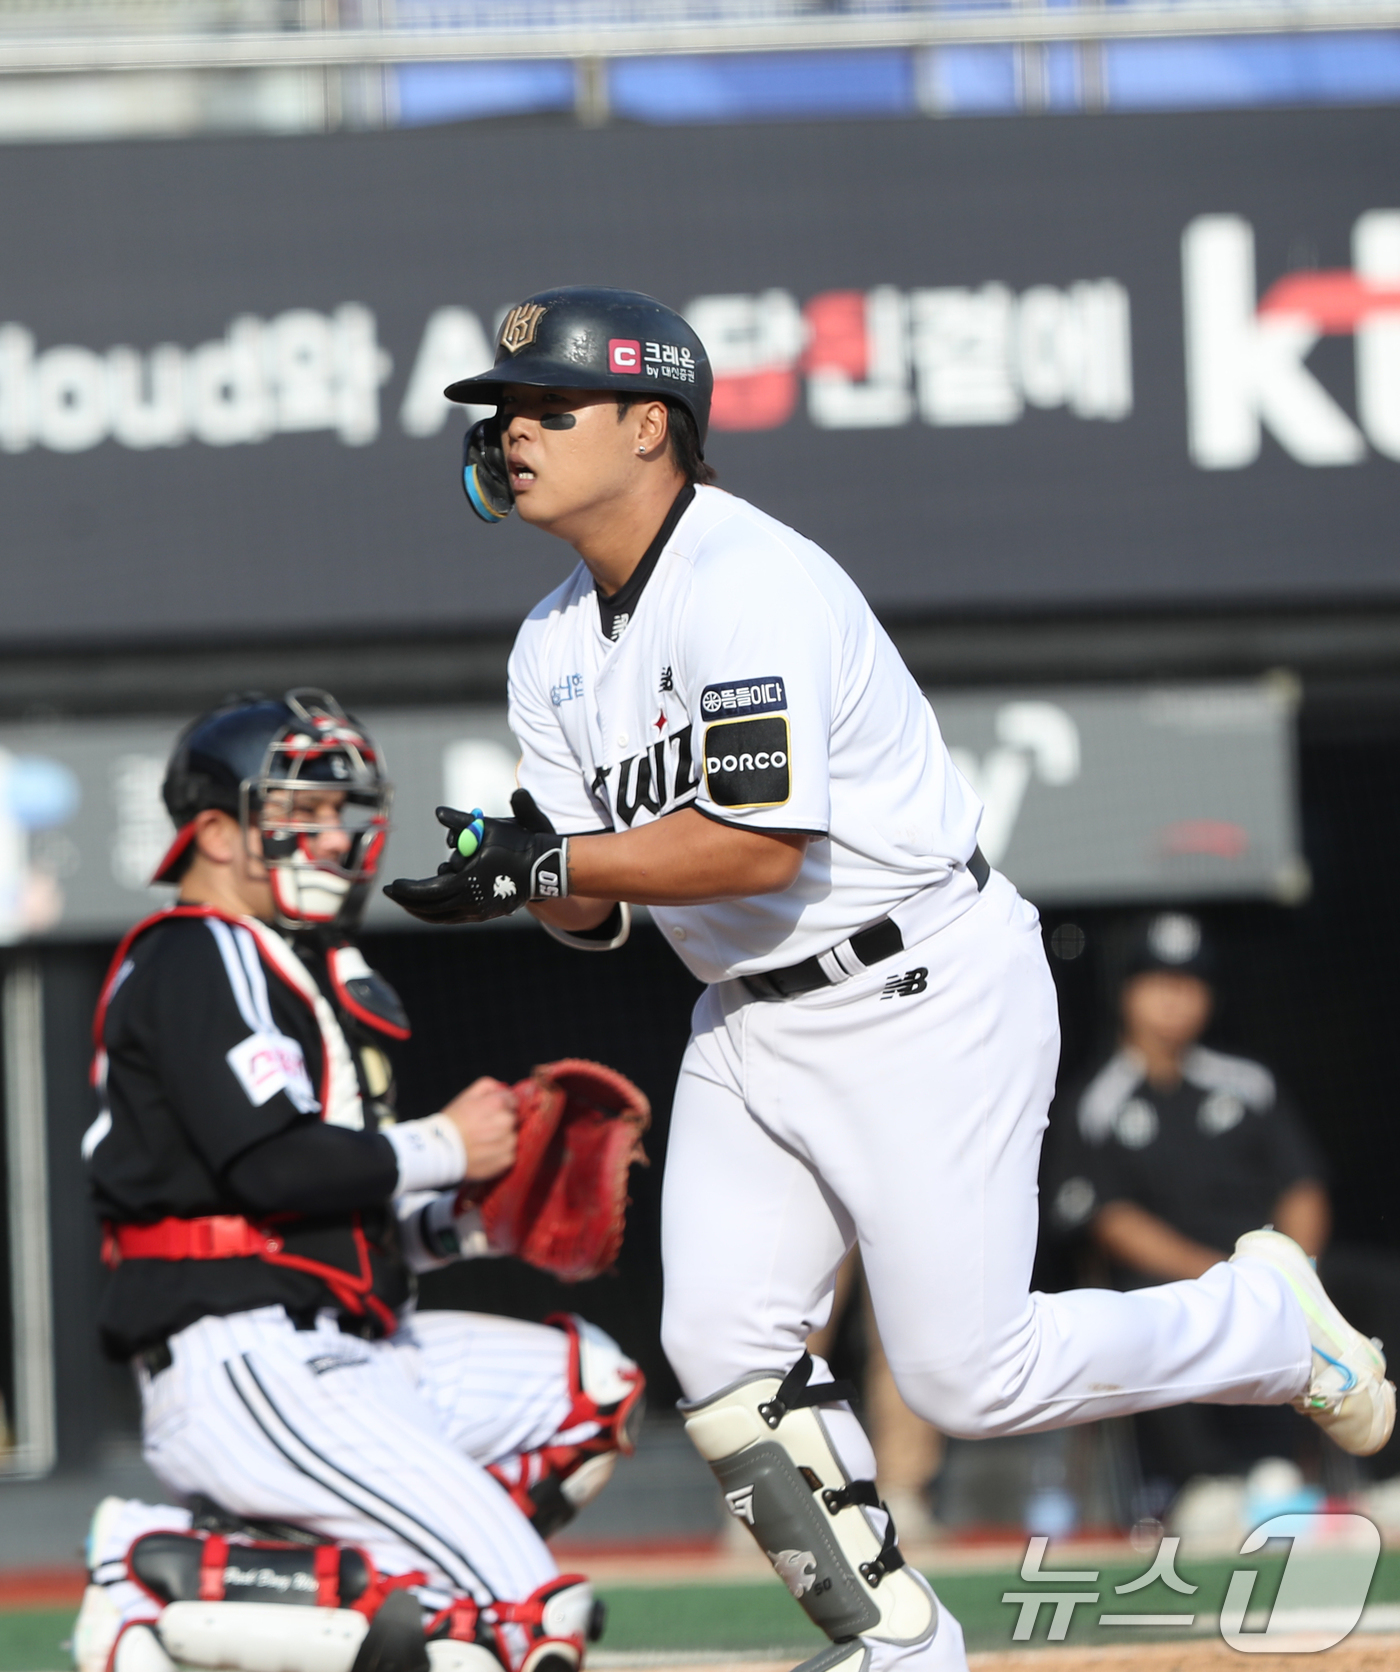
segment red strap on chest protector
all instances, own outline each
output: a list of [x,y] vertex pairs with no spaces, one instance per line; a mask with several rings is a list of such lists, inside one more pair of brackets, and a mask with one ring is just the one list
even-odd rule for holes
[[274,1265],[305,1271],[322,1281],[345,1311],[357,1317],[372,1312],[387,1335],[398,1328],[397,1315],[374,1293],[367,1238],[357,1215],[351,1226],[359,1270],[356,1275],[324,1262],[285,1252],[284,1241],[266,1228],[234,1214],[187,1219],[168,1218],[151,1225],[121,1224],[105,1221],[101,1260],[111,1269],[126,1259],[202,1260],[255,1257]]
[[103,1247],[104,1263],[113,1267],[123,1259],[207,1260],[259,1256],[282,1252],[283,1240],[238,1215],[221,1215],[189,1219],[168,1218],[150,1225],[107,1224]]

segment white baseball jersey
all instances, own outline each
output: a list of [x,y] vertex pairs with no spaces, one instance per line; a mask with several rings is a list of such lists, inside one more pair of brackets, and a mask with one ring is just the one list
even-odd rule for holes
[[571,834],[632,828],[687,805],[732,826],[811,834],[798,879],[784,892],[703,905],[651,910],[689,968],[706,983],[782,967],[831,948],[919,892],[945,881],[973,852],[982,808],[948,756],[932,710],[854,583],[821,548],[739,498],[699,486],[616,643],[603,635],[593,578],[583,564],[535,609],[520,629],[510,663],[510,721],[522,751],[520,781],[561,832]]
[[[1058,1060],[1057,1004],[1035,911],[1002,875],[968,875],[982,809],[951,763],[932,712],[855,586],[820,548],[738,499],[702,486],[678,521],[616,642],[604,636],[593,579],[582,565],[523,624],[511,661],[511,722],[522,749],[520,779],[562,834],[628,828],[686,806],[732,826],[810,834],[800,874],[786,892],[652,913],[707,989],[696,1005],[672,1111],[662,1210],[663,1347],[690,1402],[708,1401],[752,1375],[784,1374],[829,1317],[837,1268],[858,1240],[887,1357],[913,1410],[949,1434],[1025,1433],[1187,1400],[1263,1404],[1294,1398],[1307,1383],[1310,1352],[1304,1315],[1283,1279],[1262,1264],[1220,1263],[1202,1278],[1124,1295],[1100,1290],[1031,1295],[1039,1150]],[[758,997],[733,980],[824,953],[886,914],[901,927],[901,952],[780,1002]],[[869,1672],[968,1672],[962,1633],[941,1605],[935,1633],[912,1641],[862,1634]],[[850,1410],[823,1406],[822,1425],[851,1482],[874,1478],[875,1456]]]

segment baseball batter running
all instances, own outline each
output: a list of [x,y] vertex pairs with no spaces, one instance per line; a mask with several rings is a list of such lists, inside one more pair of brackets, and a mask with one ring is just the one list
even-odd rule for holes
[[[74,1636],[79,1672],[173,1672],[174,1665],[327,1672],[576,1672],[595,1620],[588,1582],[559,1572],[543,1539],[600,1489],[641,1421],[642,1374],[604,1333],[575,1316],[540,1325],[459,1312],[412,1312],[412,1271],[529,1242],[550,1178],[519,1176],[550,1126],[579,1119],[570,1166],[610,1163],[573,1193],[601,1223],[620,1196],[646,1108],[632,1087],[594,1064],[561,1063],[514,1088],[481,1078],[435,1115],[395,1124],[387,1044],[408,1039],[409,1025],[395,993],[366,963],[353,936],[385,840],[390,789],[372,738],[324,692],[294,691],[283,700],[234,699],[185,728],[170,762],[163,795],[178,831],[155,880],[179,886],[179,903],[136,926],[119,947],[98,1005],[96,1076],[103,1107],[83,1142],[112,1272],[99,1314],[106,1351],[134,1364],[141,1392],[145,1459],[182,1507],[108,1499],[97,1509],[89,1541],[90,1585]],[[586,1276],[590,1262],[558,1218],[547,1228],[554,1252]],[[609,1262],[621,1229],[605,1227],[594,1264]]]
[[578,564],[522,625],[510,661],[510,717],[522,754],[513,820],[440,809],[451,852],[436,878],[393,884],[390,897],[427,922],[476,921],[526,906],[556,934],[594,948],[620,943],[628,903],[641,903],[705,987],[676,1090],[663,1199],[664,1345],[685,1392],[687,1429],[741,1519],[831,1644],[805,1672],[955,1671],[966,1664],[960,1628],[904,1560],[872,1483],[873,1455],[842,1389],[803,1344],[827,1320],[836,1269],[857,1240],[890,1366],[907,1404],[946,1432],[966,1437],[1021,1434],[1187,1401],[1299,1404],[1351,1452],[1374,1452],[1392,1429],[1395,1396],[1379,1351],[1339,1316],[1298,1246],[1270,1230],[1253,1231],[1202,1278],[1129,1293],[1032,1294],[1037,1163],[1058,1061],[1057,1007],[1035,911],[977,850],[980,805],[951,762],[933,712],[857,588],[824,550],[714,485],[703,455],[712,379],[704,347],[681,316],[645,296],[614,289],[563,288],[535,294],[506,315],[493,368],[449,387],[448,398],[498,407],[467,435],[463,486],[484,519],[516,514],[575,549]]

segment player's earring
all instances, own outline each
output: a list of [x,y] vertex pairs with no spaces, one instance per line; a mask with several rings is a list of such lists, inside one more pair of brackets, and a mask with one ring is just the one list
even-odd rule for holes
[[644,454],[646,451],[646,447],[642,444],[638,449],[638,454]]

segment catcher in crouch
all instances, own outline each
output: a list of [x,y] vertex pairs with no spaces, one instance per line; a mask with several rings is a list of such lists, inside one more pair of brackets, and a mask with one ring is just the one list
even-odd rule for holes
[[[573,1315],[538,1325],[467,1313],[413,1313],[413,1272],[489,1252],[513,1252],[572,1279],[597,1274],[617,1255],[628,1170],[647,1120],[646,1099],[619,1076],[589,1063],[557,1063],[516,1088],[480,1078],[437,1114],[395,1125],[386,1043],[410,1036],[398,997],[367,965],[352,936],[385,841],[390,788],[372,739],[327,693],[301,690],[279,700],[237,698],[189,724],[175,746],[162,792],[178,831],[155,880],[179,885],[178,903],[137,925],[119,947],[97,1009],[95,1079],[102,1106],[83,1143],[111,1270],[99,1318],[106,1351],[133,1364],[142,1396],[144,1457],[183,1508],[109,1499],[97,1508],[89,1539],[90,1584],[74,1636],[79,1672],[171,1672],[172,1664],[298,1672],[576,1672],[595,1621],[587,1580],[559,1573],[543,1540],[601,1488],[641,1424],[643,1376],[607,1335]],[[564,1199],[591,1205],[582,1227]]]

